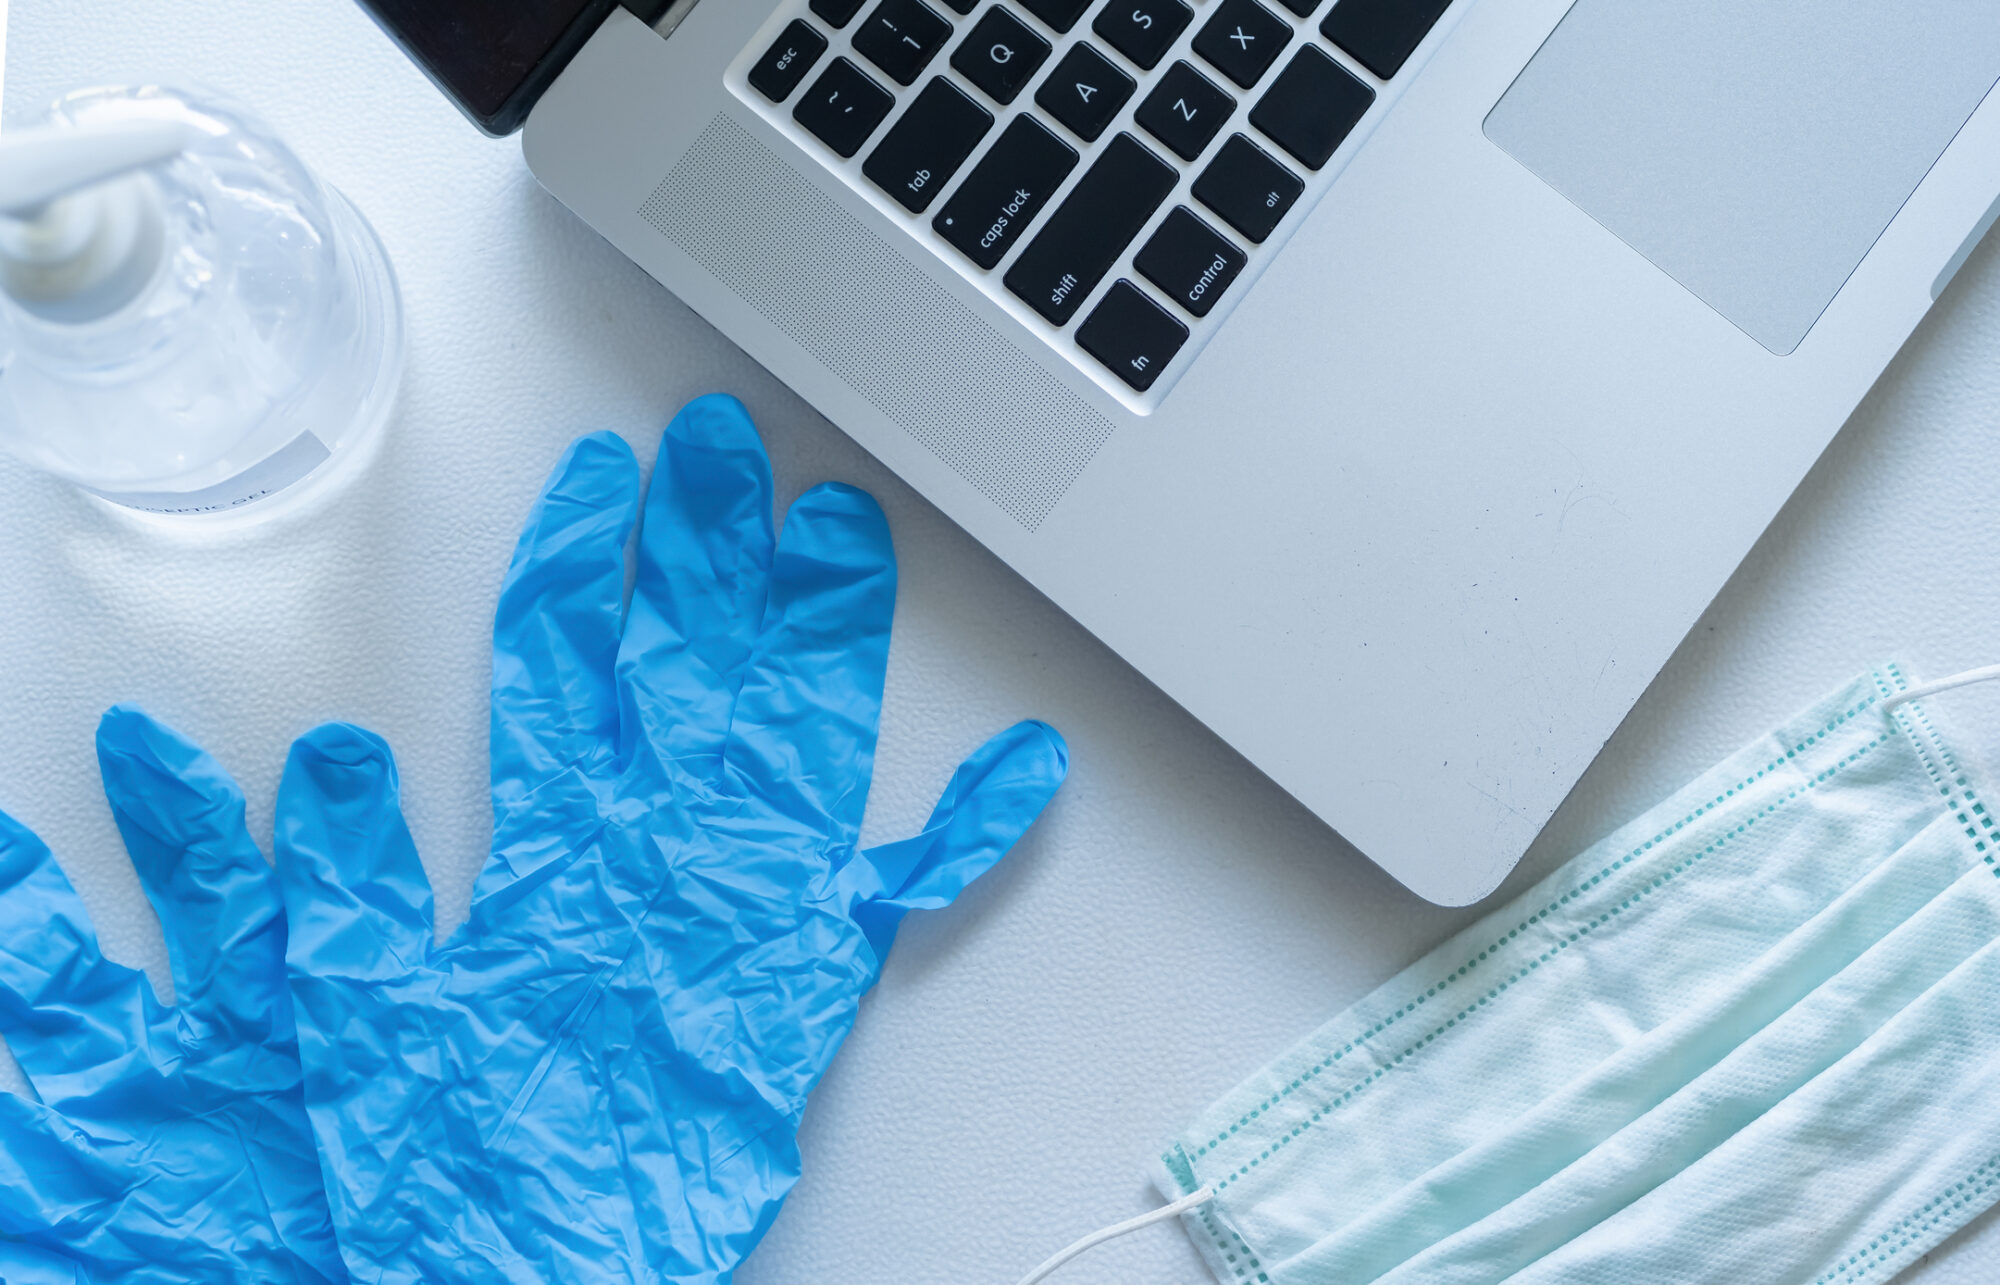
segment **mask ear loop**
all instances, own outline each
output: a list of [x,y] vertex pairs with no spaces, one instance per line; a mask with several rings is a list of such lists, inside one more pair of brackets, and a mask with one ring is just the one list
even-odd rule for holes
[[1914,686],[1887,698],[1882,703],[1881,708],[1886,712],[1906,703],[1949,690],[1982,682],[2000,679],[2000,665],[1990,665]]
[[1151,1225],[1168,1220],[1208,1202],[1214,1198],[1215,1192],[1212,1187],[1204,1186],[1191,1194],[1156,1210],[1095,1232],[1080,1239],[1049,1258],[1020,1281],[1017,1285],[1036,1285],[1072,1259],[1105,1242]]

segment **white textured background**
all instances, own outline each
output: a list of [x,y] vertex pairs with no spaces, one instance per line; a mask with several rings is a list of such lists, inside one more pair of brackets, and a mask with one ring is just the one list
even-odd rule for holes
[[[816,1098],[803,1135],[808,1174],[743,1282],[1010,1282],[1072,1236],[1152,1206],[1140,1166],[1195,1111],[1466,919],[1404,893],[543,193],[510,143],[475,134],[347,0],[13,0],[5,108],[16,119],[65,87],[142,78],[213,84],[248,100],[376,222],[402,275],[412,344],[403,404],[379,464],[317,519],[193,547],[133,534],[58,484],[0,459],[0,802],[54,845],[97,920],[109,953],[167,980],[162,945],[99,794],[91,742],[97,715],[114,700],[136,700],[210,747],[242,781],[263,839],[285,746],[315,721],[343,717],[378,729],[399,749],[414,827],[448,928],[461,918],[488,833],[484,755],[487,622],[515,531],[544,474],[572,435],[609,426],[650,459],[657,429],[684,399],[719,388],[741,395],[760,418],[785,498],[826,477],[870,488],[888,510],[902,558],[902,592],[869,833],[888,838],[916,825],[959,756],[1016,717],[1047,717],[1070,738],[1075,773],[1032,839],[948,913],[911,920],[854,1037]],[[1923,677],[2000,659],[2000,252],[1981,250],[1671,663],[1508,887],[1547,868],[1871,660],[1895,653]],[[1097,1252],[1059,1280],[1194,1285],[1206,1276],[1178,1231],[1161,1227]],[[2000,1279],[2000,1239],[1986,1221],[1906,1278],[1941,1285]],[[1989,760],[2000,747],[2000,693],[1975,690],[1941,703]]]

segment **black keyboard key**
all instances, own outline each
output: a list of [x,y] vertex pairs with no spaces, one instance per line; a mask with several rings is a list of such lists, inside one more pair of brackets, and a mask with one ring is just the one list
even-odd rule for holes
[[1188,339],[1188,328],[1128,281],[1120,279],[1078,330],[1077,343],[1139,392],[1147,391]]
[[1175,186],[1178,172],[1129,134],[1118,134],[1005,275],[1006,286],[1054,325],[1066,325]]
[[946,5],[961,15],[967,15],[971,13],[978,0],[942,0]]
[[748,79],[752,86],[774,102],[782,102],[791,95],[828,47],[827,39],[803,21],[793,21],[777,41],[749,72]]
[[983,269],[991,269],[1001,261],[1076,166],[1079,154],[1030,116],[1024,115],[1015,118],[932,222],[938,233]]
[[884,0],[852,37],[853,48],[902,85],[912,84],[948,40],[953,30],[949,22],[919,0]]
[[1094,22],[1093,30],[1110,45],[1142,68],[1149,70],[1156,66],[1193,19],[1193,10],[1181,0],[1113,0]]
[[1304,186],[1301,180],[1240,133],[1225,142],[1216,157],[1192,186],[1193,195],[1251,241],[1262,244],[1301,196]]
[[795,107],[793,117],[841,157],[852,157],[894,106],[893,96],[845,58],[837,58]]
[[836,28],[844,28],[853,18],[866,0],[811,0],[811,8],[812,12]]
[[1315,46],[1308,45],[1301,49],[1250,113],[1250,122],[1310,169],[1319,170],[1371,106],[1375,92]]
[[1011,104],[1052,52],[1050,43],[1005,9],[997,6],[988,10],[953,54],[952,66],[1001,104]]
[[1184,206],[1175,208],[1136,257],[1133,264],[1141,274],[1196,317],[1206,317],[1246,265],[1246,254]]
[[1339,0],[1322,24],[1322,33],[1373,73],[1386,80],[1394,76],[1448,7],[1451,0]]
[[1023,7],[1047,24],[1059,33],[1068,33],[1093,0],[1019,0]]
[[1235,110],[1236,101],[1187,62],[1177,60],[1135,112],[1135,121],[1185,160],[1196,160]]
[[1225,0],[1192,42],[1194,50],[1241,87],[1252,88],[1275,61],[1293,35],[1292,25],[1252,0]]
[[1088,44],[1079,43],[1073,47],[1037,91],[1036,103],[1086,141],[1096,141],[1136,90],[1136,82]]
[[931,81],[863,165],[864,174],[914,214],[925,211],[993,125],[994,117],[942,77]]

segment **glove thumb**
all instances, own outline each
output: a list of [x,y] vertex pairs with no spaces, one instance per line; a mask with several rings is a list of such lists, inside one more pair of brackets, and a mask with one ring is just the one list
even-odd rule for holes
[[1068,746],[1055,729],[1038,721],[1024,721],[993,738],[960,765],[941,797],[924,829],[915,836],[866,850],[843,870],[852,916],[874,950],[878,965],[885,958],[904,915],[915,909],[941,909],[1008,852],[1042,812],[1068,773]]

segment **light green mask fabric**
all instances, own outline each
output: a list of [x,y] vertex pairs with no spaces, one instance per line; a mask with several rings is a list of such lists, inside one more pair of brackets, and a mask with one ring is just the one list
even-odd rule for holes
[[1182,1218],[1222,1282],[1602,1285],[1776,1282],[1845,1285],[1885,1281],[2000,1196],[2000,836],[1979,785],[1917,702],[1888,707],[1909,684],[1893,665],[1852,683],[1735,756],[1409,967],[1208,1110],[1164,1151],[1154,1179],[1171,1199],[1211,1189],[1214,1197]]

